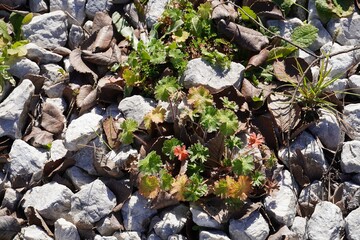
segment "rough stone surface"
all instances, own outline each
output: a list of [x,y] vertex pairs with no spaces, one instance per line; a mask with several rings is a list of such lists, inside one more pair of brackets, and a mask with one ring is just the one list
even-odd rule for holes
[[218,66],[215,67],[208,63],[207,61],[200,58],[198,58],[189,61],[186,68],[181,80],[183,83],[185,88],[189,88],[197,86],[202,85],[208,89],[213,93],[218,92],[232,85],[236,88],[240,87],[243,79],[243,75],[245,67],[239,63],[232,62],[229,69],[225,70]]
[[314,181],[314,182],[307,186],[303,188],[300,194],[298,201],[300,208],[301,211],[306,215],[308,215],[312,214],[315,208],[316,204],[320,202],[324,199],[325,195],[325,192],[321,181]]
[[348,173],[360,173],[360,141],[358,140],[354,140],[352,141],[348,141],[344,143],[341,155],[341,168],[343,172]]
[[279,184],[279,190],[270,195],[265,198],[264,202],[264,206],[267,213],[279,223],[287,226],[291,226],[293,222],[296,215],[296,208],[298,187],[296,183],[291,176],[290,172],[286,170],[282,170],[276,178]]
[[45,101],[45,103],[49,103],[57,107],[61,112],[65,112],[67,109],[67,104],[65,100],[63,99],[65,98],[46,98]]
[[142,196],[137,192],[131,196],[129,200],[125,202],[124,206],[122,207],[121,211],[123,218],[123,224],[125,229],[129,231],[134,231],[143,232],[147,231],[147,227],[149,224],[152,216],[153,216],[158,212],[154,209],[151,209],[148,201]]
[[[327,27],[328,30],[332,37],[335,37],[335,34],[337,34],[336,39],[336,41],[342,45],[356,45],[359,43],[358,40],[360,37],[360,15],[356,12],[358,11],[354,11],[354,13],[347,17],[337,18],[333,18],[328,22]],[[342,30],[338,33],[336,33],[338,29]]]
[[318,35],[316,39],[309,47],[310,50],[315,51],[319,50],[321,47],[327,43],[332,42],[332,38],[328,31],[325,29],[322,23],[319,19],[313,19],[309,21],[309,24],[315,26],[319,31],[318,30]]
[[4,197],[3,197],[1,205],[1,208],[7,208],[8,210],[12,212],[16,211],[17,207],[19,202],[22,197],[22,194],[14,189],[10,188],[6,188],[5,191]]
[[139,240],[143,239],[141,237],[141,233],[133,231],[128,231],[126,232],[118,232],[113,235],[118,239],[116,240]]
[[78,25],[82,25],[84,21],[86,16],[85,13],[85,6],[86,0],[51,0],[50,3],[50,10],[51,12],[59,10],[61,10],[68,13],[71,16],[68,16],[68,20],[69,24]]
[[73,184],[77,189],[81,189],[82,187],[83,186],[88,184],[94,181],[96,178],[87,174],[87,173],[80,168],[75,166],[72,167],[67,169],[65,173],[68,178],[70,179]]
[[353,75],[349,77],[349,79],[348,84],[350,89],[349,90],[354,93],[359,94],[360,94],[360,75]]
[[296,150],[299,149],[302,153],[306,161],[303,167],[305,171],[311,180],[321,179],[323,173],[328,169],[328,164],[324,156],[323,150],[321,148],[314,137],[310,134],[308,132],[304,131],[297,137],[295,141],[291,143],[290,148],[290,158],[288,158],[288,148],[280,149],[278,154],[281,161],[288,167],[289,167],[292,162],[295,161],[296,155]]
[[20,58],[18,59],[17,59],[11,64],[9,69],[9,73],[16,77],[20,78],[18,79],[23,79],[25,78],[27,74],[38,74],[40,73],[40,69],[38,65],[34,62],[26,58]]
[[314,212],[311,217],[308,221],[306,227],[309,240],[330,239],[340,239],[341,232],[344,228],[345,223],[343,219],[341,211],[339,207],[329,202],[324,201],[317,204],[315,208]]
[[55,229],[54,233],[55,237],[56,240],[80,240],[80,237],[77,230],[76,226],[70,222],[69,222],[62,218],[61,218],[57,220],[54,225]]
[[75,224],[92,224],[98,221],[102,218],[109,214],[116,205],[116,199],[115,195],[111,192],[103,182],[99,180],[92,181],[93,182],[82,187],[82,189],[71,197],[71,210],[69,214],[71,215],[73,219]]
[[345,95],[345,92],[349,91],[347,90],[349,86],[349,80],[346,78],[341,78],[334,81],[329,87],[328,85],[327,90],[333,91],[335,92],[335,96],[339,99],[343,99]]
[[40,64],[55,63],[61,61],[62,57],[62,56],[53,52],[47,50],[33,43],[28,43],[26,46],[27,52],[26,57],[36,62],[40,61]]
[[17,7],[21,6],[26,5],[26,0],[2,0],[1,3],[2,4],[4,4],[10,7]]
[[113,176],[119,176],[121,173],[122,175],[121,170],[125,168],[129,162],[134,160],[138,158],[138,152],[137,150],[132,148],[131,145],[122,145],[119,150],[116,151],[112,150],[108,152],[105,156],[107,160],[107,164],[112,165],[115,167],[110,171],[107,172]]
[[50,154],[50,158],[55,161],[60,159],[64,157],[65,157],[68,152],[64,145],[63,140],[54,140],[51,145]]
[[306,240],[306,227],[307,219],[302,217],[296,216],[298,217],[295,217],[293,224],[291,227],[291,231],[295,233],[296,235],[296,239],[301,240]]
[[[121,239],[121,240],[124,238],[118,238],[114,236],[106,236],[96,235],[94,238],[94,240],[117,240]],[[136,238],[134,238],[134,240],[138,239]],[[131,234],[128,235],[132,236]],[[131,239],[132,240],[130,237],[129,240]]]
[[80,46],[80,45],[85,39],[85,35],[83,30],[81,26],[76,25],[72,25],[69,31],[69,45],[70,49],[74,49]]
[[270,230],[268,225],[266,221],[263,217],[259,212],[260,211],[254,211],[254,212],[250,214],[250,216],[240,220],[231,219],[230,222],[229,227],[229,231],[231,239],[257,240],[264,240],[268,237]]
[[59,82],[59,79],[61,79],[63,75],[61,72],[62,71],[64,71],[64,69],[60,66],[59,65],[50,63],[51,64],[45,64],[41,66],[41,74],[46,77],[53,82]]
[[63,81],[56,83],[55,83],[50,80],[46,80],[43,86],[43,89],[47,97],[48,96],[50,98],[57,98],[62,97],[63,90],[64,90],[66,86],[64,82]]
[[46,48],[53,48],[57,46],[65,46],[67,39],[67,25],[68,27],[67,19],[67,15],[62,11],[56,11],[48,13],[33,17],[32,21],[29,24],[22,26],[24,37],[30,41],[37,44],[39,46]]
[[308,13],[308,19],[309,21],[313,19],[320,19],[318,14],[317,11],[315,4],[316,0],[309,0],[308,3],[308,9],[307,7]]
[[195,224],[202,227],[206,227],[218,229],[223,229],[224,226],[222,225],[213,218],[207,213],[200,208],[202,207],[197,206],[194,204],[190,204],[190,210],[192,214],[192,218]]
[[9,177],[11,182],[14,182],[16,180],[23,180],[17,183],[22,186],[23,186],[31,179],[32,175],[41,175],[43,167],[47,158],[47,154],[41,152],[32,146],[31,146],[22,140],[18,139],[14,141],[9,154],[9,158],[10,162],[6,165],[9,172]]
[[41,186],[35,187],[26,192],[23,198],[24,200],[22,205],[24,209],[31,206],[35,208],[43,218],[48,219],[54,222],[58,219],[66,216],[66,215],[70,210],[70,200],[73,195],[72,191],[64,185],[59,184],[55,182],[51,182]]
[[93,19],[96,13],[97,12],[101,12],[109,10],[112,4],[110,0],[88,0],[86,4],[86,8],[85,11],[88,18]]
[[30,225],[32,226],[25,227],[21,229],[21,233],[19,237],[19,239],[30,240],[53,240],[53,238],[49,237],[41,228],[35,225]]
[[360,140],[360,103],[356,103],[358,104],[349,104],[344,107],[343,113],[343,117],[345,124],[346,129],[345,130],[348,136],[352,139],[356,140]]
[[156,104],[154,100],[147,98],[145,98],[139,95],[135,95],[130,97],[125,98],[119,103],[118,108],[123,114],[126,119],[131,118],[135,120],[140,124],[142,123],[144,116],[155,108]]
[[28,107],[31,100],[32,95],[34,94],[35,88],[32,82],[28,80],[24,80],[21,84],[14,89],[11,93],[4,101],[0,103],[0,137],[4,136],[8,136],[12,138],[22,138],[22,131],[25,126],[24,125],[28,116],[27,115]]
[[160,216],[161,220],[154,225],[154,230],[157,235],[161,238],[164,239],[168,239],[169,236],[179,233],[185,225],[186,221],[187,213],[189,209],[184,205],[179,205],[170,210],[164,210]]
[[360,227],[359,229],[360,221],[360,217],[359,219],[360,212],[360,208],[356,208],[358,209],[352,211],[345,219],[345,226],[346,236],[348,240],[360,240]]
[[208,230],[210,231],[204,230],[200,232],[199,236],[199,240],[230,240],[230,238],[224,232],[220,231]]
[[291,35],[294,29],[295,28],[303,25],[303,23],[300,19],[296,18],[290,18],[292,19],[284,20],[269,20],[267,21],[267,25],[270,27],[277,27],[279,30],[279,34],[283,37],[290,40],[291,39]]
[[114,214],[110,214],[112,215],[105,217],[99,221],[96,225],[96,229],[100,234],[104,236],[108,236],[112,235],[115,231],[122,229],[122,226],[117,219]]
[[75,151],[81,149],[93,139],[97,136],[97,132],[99,131],[102,118],[102,116],[97,114],[90,113],[86,113],[74,120],[70,123],[67,130],[65,134],[65,147],[70,151]]
[[344,140],[344,137],[341,130],[340,125],[335,115],[331,112],[327,110],[321,109],[320,112],[320,117],[318,121],[313,126],[309,127],[310,132],[315,136],[317,136],[323,145],[327,148],[335,151]]
[[29,0],[30,10],[31,12],[35,12],[37,13],[42,12],[46,12],[48,9],[48,7],[45,1],[43,0],[31,0],[30,2]]
[[149,29],[150,28],[158,21],[158,20],[162,15],[169,0],[149,0],[146,7],[146,23]]

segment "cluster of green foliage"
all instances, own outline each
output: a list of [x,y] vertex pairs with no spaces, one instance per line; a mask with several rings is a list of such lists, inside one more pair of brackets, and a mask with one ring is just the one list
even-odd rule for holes
[[12,13],[9,18],[10,25],[3,20],[4,19],[0,19],[0,93],[4,87],[5,81],[9,81],[10,83],[15,84],[13,77],[8,73],[9,65],[17,58],[25,56],[27,52],[25,46],[28,42],[27,40],[23,40],[21,29],[21,26],[30,22],[33,15],[30,13],[24,16],[16,13]]

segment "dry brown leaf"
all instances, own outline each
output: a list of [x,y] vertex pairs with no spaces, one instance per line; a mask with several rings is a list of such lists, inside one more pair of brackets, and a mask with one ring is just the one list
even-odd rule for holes
[[67,158],[63,159],[60,159],[55,161],[51,160],[46,162],[43,169],[43,175],[46,177],[50,178],[54,176],[55,174],[64,172],[67,169],[75,164],[75,160],[72,158]]
[[275,120],[274,119],[271,114],[267,113],[268,114],[264,114],[254,117],[251,121],[251,123],[256,126],[264,137],[266,142],[266,145],[270,147],[272,149],[279,149],[279,143],[277,134],[276,134],[278,131]]
[[0,219],[0,239],[5,240],[12,240],[16,234],[20,232],[21,231],[21,227],[17,219],[11,216],[1,216]]
[[76,98],[76,104],[80,109],[80,114],[82,114],[91,108],[96,104],[97,94],[97,89],[93,89],[91,85],[84,85],[80,87],[79,92],[79,93]]
[[[306,63],[304,59],[300,58],[285,58],[287,59],[281,61],[277,61],[273,62],[274,74],[279,81],[296,84],[300,81],[301,77],[301,73],[299,70],[305,71],[309,65]],[[312,81],[312,74],[310,69],[306,74],[308,81]]]
[[46,223],[43,218],[38,212],[35,208],[30,206],[25,209],[25,214],[28,220],[28,224],[31,225],[36,225],[43,228],[50,237],[53,237],[54,235]]
[[252,4],[251,5],[251,9],[260,17],[265,19],[263,20],[275,19],[280,20],[284,19],[283,13],[282,12],[278,6],[272,1],[268,1],[264,0],[266,1],[256,1]]
[[272,93],[268,98],[268,108],[270,112],[275,120],[277,125],[281,130],[283,132],[287,132],[291,130],[295,127],[297,126],[301,119],[301,110],[300,108],[297,104],[289,102],[291,101],[291,96],[284,95],[283,93]]
[[30,143],[31,145],[35,147],[39,147],[46,146],[52,143],[54,139],[53,138],[53,134],[47,131],[45,131],[37,127],[32,127],[32,128],[31,132],[27,135],[23,137],[23,140]]
[[94,50],[94,52],[101,52],[107,50],[110,46],[113,36],[113,29],[112,25],[107,25],[109,26],[105,26],[100,29],[94,42],[92,47]]
[[169,193],[162,191],[151,201],[151,208],[158,210],[163,208],[175,205],[177,205],[179,202],[174,196]]
[[170,194],[174,196],[178,201],[185,201],[183,194],[185,190],[186,182],[187,184],[188,179],[187,175],[177,175],[174,182],[172,184],[172,189],[170,190]]
[[83,62],[81,54],[82,54],[80,49],[79,48],[75,48],[70,54],[69,58],[71,65],[77,71],[81,73],[90,74],[91,74],[95,82],[98,78],[98,75]]
[[94,53],[88,50],[82,50],[82,58],[86,61],[95,64],[103,66],[108,66],[118,62],[118,61],[113,51],[113,48],[109,48],[104,52],[98,52]]
[[102,124],[107,141],[108,145],[113,149],[117,149],[119,147],[120,143],[120,142],[118,139],[118,138],[120,131],[120,122],[117,120],[116,120],[111,116],[104,120]]
[[57,108],[57,107],[50,103],[44,103],[42,106],[42,115],[40,124],[43,128],[51,133],[56,134],[60,134],[63,130],[66,119],[61,110]]
[[229,41],[232,41],[240,47],[254,52],[259,52],[268,45],[269,42],[266,36],[265,36],[259,32],[249,28],[230,22],[227,22],[223,19],[218,22],[217,28],[219,33],[224,35]]
[[206,144],[206,145],[209,149],[209,153],[210,157],[205,163],[206,166],[215,167],[217,167],[221,165],[220,161],[222,158],[223,153],[225,148],[224,143],[225,138],[223,134],[219,133],[215,136],[215,137],[209,140]]
[[98,13],[97,11],[94,17],[92,28],[92,33],[98,32],[100,29],[106,26],[108,26],[112,24],[112,20],[108,13],[107,12],[103,12],[99,11]]
[[246,67],[245,70],[247,70],[253,67],[258,67],[262,65],[267,59],[269,54],[269,50],[265,48],[259,52],[259,53],[255,55],[250,58]]

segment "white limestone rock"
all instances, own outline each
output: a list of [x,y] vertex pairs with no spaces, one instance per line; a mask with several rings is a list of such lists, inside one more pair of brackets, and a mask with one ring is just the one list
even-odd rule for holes
[[12,188],[5,188],[5,192],[1,203],[1,208],[6,208],[11,212],[12,212],[16,211],[19,202],[23,195],[19,192],[16,190]]
[[24,0],[1,0],[1,4],[4,4],[10,7],[17,7],[26,5],[26,2],[28,1]]
[[335,95],[338,99],[342,99],[345,97],[345,93],[348,92],[349,84],[349,80],[346,78],[340,78],[335,81],[329,86],[325,89],[327,90],[334,91]]
[[54,140],[51,145],[50,154],[50,158],[54,161],[61,159],[66,156],[66,155],[68,152],[69,151],[65,148],[63,140],[59,140]]
[[148,98],[145,98],[139,95],[132,95],[134,96],[124,98],[124,99],[119,102],[118,108],[122,113],[126,119],[131,118],[138,122],[139,126],[143,121],[144,116],[155,108],[156,104],[157,103],[153,100]]
[[82,148],[75,153],[73,157],[75,161],[75,166],[76,166],[82,169],[89,174],[97,176],[98,174],[93,164],[95,160],[94,151],[93,146],[94,148],[98,147],[102,147],[102,145],[99,139],[97,137],[95,140],[91,141],[88,145],[92,147],[86,147]]
[[57,220],[54,225],[55,229],[54,233],[55,237],[56,240],[80,240],[80,238],[79,234],[75,225],[70,222],[69,222],[62,218],[61,218]]
[[28,43],[26,46],[27,52],[26,56],[27,58],[36,62],[38,62],[41,64],[56,63],[61,61],[63,57],[60,55],[51,51],[49,51],[41,47],[36,44],[32,43]]
[[[141,233],[133,231],[127,231],[125,232],[117,232],[113,235],[115,236],[117,240],[142,240],[141,235]],[[103,240],[107,240],[108,239],[105,239]],[[113,240],[111,239],[110,239],[109,240]],[[101,240],[100,238],[99,240]]]
[[309,0],[308,3],[308,9],[307,7],[308,13],[308,21],[315,19],[320,19],[317,11],[316,6],[315,4],[316,0]]
[[345,219],[345,226],[346,236],[348,240],[360,240],[360,227],[359,229],[360,223],[360,217],[359,219],[360,211],[360,207],[355,210],[351,211]]
[[146,9],[146,18],[145,20],[147,25],[149,29],[155,24],[162,15],[165,10],[167,3],[168,5],[169,0],[150,0],[147,2]]
[[53,238],[52,238],[45,233],[45,231],[41,228],[35,225],[30,225],[32,226],[25,227],[21,229],[21,233],[17,235],[20,235],[18,239],[29,240],[53,240]]
[[325,198],[325,192],[323,187],[323,183],[320,181],[314,181],[314,182],[307,186],[303,188],[300,194],[298,201],[299,206],[301,211],[304,215],[308,215],[312,214],[315,208],[315,206]]
[[13,138],[22,138],[22,131],[25,126],[25,123],[28,116],[28,109],[31,98],[34,93],[35,89],[33,83],[29,80],[24,80],[21,84],[16,87],[4,101],[0,103],[0,137],[7,136]]
[[34,12],[38,13],[42,12],[46,12],[48,11],[48,7],[45,1],[43,0],[31,0],[30,2],[29,0],[30,10],[32,12]]
[[50,63],[51,64],[45,64],[40,66],[41,72],[41,74],[48,78],[52,82],[59,82],[60,79],[62,79],[63,75],[61,72],[65,70],[60,66],[59,65]]
[[348,84],[350,89],[349,90],[354,93],[359,94],[360,94],[360,75],[353,75],[349,77],[349,79]]
[[282,20],[269,20],[266,22],[269,27],[277,27],[279,30],[280,37],[281,36],[287,39],[291,40],[291,35],[293,31],[296,27],[304,25],[303,24],[303,23],[300,19],[296,18],[290,18],[292,19]]
[[341,160],[340,162],[342,171],[345,173],[360,173],[360,140],[355,140],[351,141],[348,141],[344,143],[341,154]]
[[302,217],[296,216],[298,217],[295,217],[293,224],[291,227],[291,231],[295,233],[296,235],[296,239],[301,240],[306,240],[306,227],[307,219]]
[[346,135],[347,134],[351,139],[356,140],[360,140],[360,103],[355,103],[357,104],[349,104],[344,107],[343,113],[343,117]]
[[201,209],[202,208],[194,204],[190,204],[190,210],[192,214],[192,218],[195,224],[202,227],[206,227],[218,229],[223,229],[224,227],[223,225],[218,222],[207,213]]
[[65,98],[46,98],[45,101],[45,103],[48,103],[53,105],[57,107],[60,111],[64,113],[67,109],[67,104],[65,100],[63,99]]
[[108,0],[88,0],[86,4],[86,7],[85,12],[87,16],[89,19],[93,19],[96,13],[97,12],[101,12],[108,11],[112,5],[112,1]]
[[112,235],[115,231],[120,230],[123,228],[122,226],[114,214],[109,215],[111,216],[107,216],[100,220],[96,225],[96,229],[100,234],[104,236],[108,236]]
[[[360,37],[360,14],[356,11],[354,11],[351,15],[347,17],[337,18],[332,18],[327,24],[327,28],[332,37],[336,36],[336,40],[339,44],[344,45],[358,45],[359,41],[358,40]],[[340,30],[338,33],[338,29]]]
[[245,67],[239,63],[232,62],[229,69],[225,70],[218,66],[213,66],[208,62],[200,58],[196,58],[189,61],[181,79],[182,84],[183,83],[184,87],[188,89],[192,87],[200,86],[201,85],[208,89],[212,93],[219,92],[229,86],[233,86],[238,89],[241,85],[243,78],[244,71]]
[[68,34],[67,31],[68,24],[67,20],[67,16],[65,12],[59,10],[52,12],[33,17],[30,23],[22,26],[23,33],[25,38],[41,47],[48,48],[52,49],[58,46],[65,46],[67,39]]
[[72,167],[67,169],[65,173],[68,178],[70,179],[73,184],[77,189],[81,189],[84,186],[94,181],[96,178],[93,176],[88,175],[87,173],[80,168],[75,166]]
[[255,211],[252,213],[247,217],[243,219],[238,220],[232,219],[230,221],[229,227],[229,231],[231,239],[257,240],[264,240],[268,237],[270,230],[268,225],[266,221],[263,217],[259,212],[260,211]]
[[332,42],[332,38],[328,31],[325,28],[322,23],[319,19],[311,19],[309,22],[309,24],[315,26],[318,30],[317,37],[316,39],[309,47],[310,50],[315,51],[319,50],[321,47],[327,43]]
[[[96,235],[94,238],[94,240],[119,240],[119,239],[123,240],[124,238],[120,238],[120,237],[118,238],[114,236],[106,236]],[[136,239],[142,240],[139,238],[135,238],[137,237],[132,238],[130,238],[134,236],[131,234],[127,234],[129,235],[124,235],[126,236],[125,238],[131,240],[138,240]],[[127,237],[129,238],[126,238]]]
[[202,230],[199,234],[199,240],[230,240],[230,239],[226,234],[226,233],[221,231],[215,230]]
[[36,75],[40,73],[40,69],[38,65],[34,62],[26,58],[17,58],[19,59],[15,59],[13,63],[11,64],[9,69],[8,72],[14,76],[20,79],[22,79],[26,78],[26,75],[29,74],[34,74]]
[[85,39],[85,35],[84,31],[81,26],[76,25],[72,25],[69,31],[69,45],[70,49],[74,49],[80,46],[80,45]]
[[69,24],[82,26],[86,16],[85,13],[85,8],[86,0],[51,0],[50,3],[50,12],[55,12],[53,11],[61,10],[68,13],[70,16],[67,17]]

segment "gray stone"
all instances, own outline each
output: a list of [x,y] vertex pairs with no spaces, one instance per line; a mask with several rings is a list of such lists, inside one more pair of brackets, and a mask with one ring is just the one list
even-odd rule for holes
[[[94,240],[117,240],[122,238],[118,238],[114,236],[104,236],[96,235],[94,238]],[[135,237],[134,240],[136,239]]]
[[77,189],[81,189],[83,186],[88,184],[94,181],[96,178],[87,174],[87,173],[80,168],[75,166],[72,167],[67,169],[65,173],[68,178],[70,179],[73,184]]
[[65,100],[63,99],[65,98],[46,98],[45,101],[45,103],[49,103],[57,107],[61,112],[65,112],[67,109],[67,104]]
[[318,30],[318,35],[316,39],[309,47],[310,50],[315,51],[319,50],[321,47],[327,43],[332,42],[332,38],[328,31],[325,29],[322,23],[319,19],[311,19],[309,22],[309,24],[315,26]]
[[[299,49],[293,53],[292,56],[298,57],[304,59],[306,63],[311,64],[312,61],[315,60],[315,57],[304,51],[300,49]],[[308,51],[314,53],[310,50],[308,50]]]
[[268,225],[266,221],[263,217],[259,212],[260,211],[254,211],[254,212],[250,214],[251,215],[243,219],[238,220],[232,219],[230,221],[229,227],[229,231],[231,239],[257,240],[264,240],[268,237],[270,230]]
[[308,13],[308,21],[315,19],[320,19],[318,14],[317,11],[315,3],[318,0],[309,0],[308,3],[308,9],[307,7]]
[[356,103],[358,104],[349,104],[345,106],[343,111],[343,115],[345,130],[346,134],[352,139],[356,140],[360,140],[360,103]]
[[91,33],[92,32],[93,22],[94,21],[89,20],[88,21],[87,20],[83,26],[84,30],[87,32]]
[[17,183],[18,185],[24,186],[28,183],[33,175],[37,176],[42,174],[43,169],[45,162],[47,159],[47,154],[41,152],[35,148],[31,146],[22,140],[16,139],[13,143],[9,155],[9,163],[7,163],[7,168],[9,172],[10,181],[13,183],[16,180],[23,180]]
[[202,210],[202,208],[194,204],[190,204],[190,210],[192,214],[192,218],[195,224],[202,227],[206,227],[218,229],[222,229],[225,227],[222,225],[209,215],[209,214]]
[[80,46],[80,45],[85,39],[85,35],[83,30],[81,26],[76,25],[72,25],[69,31],[69,45],[70,49],[74,49]]
[[303,188],[300,194],[298,201],[299,206],[301,211],[304,215],[308,215],[312,214],[315,208],[316,204],[320,202],[324,199],[325,195],[325,193],[322,182],[320,181],[314,181],[314,182],[307,186]]
[[56,11],[48,13],[33,17],[32,21],[29,24],[22,26],[24,37],[30,41],[42,47],[47,48],[54,48],[57,46],[65,46],[67,39],[67,25],[68,27],[67,19],[67,15],[62,11]]
[[315,136],[317,136],[323,145],[327,148],[335,151],[344,140],[344,136],[342,133],[340,125],[335,115],[331,112],[329,110],[321,109],[320,112],[319,120],[315,123],[315,125],[309,127],[310,132]]
[[100,220],[96,225],[96,229],[100,234],[104,236],[108,236],[112,235],[115,231],[123,229],[122,228],[122,226],[117,219],[114,214],[109,215],[111,216],[107,216]]
[[65,134],[65,147],[70,151],[76,151],[86,146],[90,141],[96,137],[98,132],[100,129],[100,124],[103,117],[99,115],[91,113],[86,113],[71,122],[68,127]]
[[126,4],[131,2],[131,0],[112,0],[113,4]]
[[51,0],[50,3],[50,12],[61,10],[68,13],[71,16],[68,16],[68,20],[69,24],[76,25],[82,25],[84,21],[86,16],[85,13],[85,6],[86,0]]
[[349,84],[349,80],[346,78],[340,78],[335,81],[329,86],[326,89],[334,92],[336,97],[339,99],[343,99],[348,89]]
[[115,167],[107,172],[113,176],[116,176],[123,173],[120,172],[127,167],[129,162],[133,161],[133,160],[138,158],[138,152],[137,150],[132,148],[131,145],[122,145],[119,150],[116,151],[112,150],[105,155],[105,159],[107,159],[107,165],[112,165]]
[[82,189],[71,197],[71,210],[69,214],[72,218],[75,224],[83,224],[85,225],[92,224],[98,221],[102,218],[109,214],[116,205],[116,198],[114,194],[110,190],[101,180],[96,180],[82,187]]
[[349,77],[349,79],[348,84],[350,89],[349,90],[354,93],[359,94],[360,94],[360,75],[353,75]]
[[144,121],[143,120],[144,116],[155,108],[156,104],[154,100],[147,98],[145,98],[139,95],[135,95],[133,96],[124,98],[120,103],[119,102],[118,108],[122,113],[126,119],[131,118],[135,120],[140,124]]
[[8,136],[12,138],[22,138],[22,131],[25,126],[25,123],[28,116],[28,109],[31,98],[34,93],[35,89],[33,83],[29,80],[24,80],[21,84],[14,89],[11,93],[4,101],[0,103],[0,137],[4,136]]
[[24,79],[25,78],[27,74],[38,74],[40,73],[40,69],[38,65],[34,62],[26,58],[18,58],[11,64],[9,69],[8,72],[14,76],[20,79]]
[[154,233],[151,233],[147,238],[147,240],[161,240],[161,238]]
[[343,231],[345,223],[343,219],[341,211],[339,207],[329,202],[324,201],[317,204],[315,208],[314,212],[311,217],[308,221],[306,227],[308,238],[309,240],[328,239],[340,239],[342,230]]
[[26,5],[26,2],[28,1],[24,0],[1,0],[1,4],[4,4],[10,7],[17,7]]
[[62,218],[61,218],[57,220],[54,225],[55,229],[54,233],[55,237],[56,240],[80,240],[80,238],[79,234],[75,225],[70,222],[69,222]]
[[39,213],[42,217],[49,220],[53,223],[58,219],[66,216],[70,209],[70,198],[74,195],[70,189],[63,185],[59,184],[55,182],[51,182],[40,186],[34,187],[26,192],[24,196],[22,205],[26,212],[26,207],[34,207]]
[[186,89],[193,87],[199,86],[201,85],[207,88],[211,93],[215,93],[220,91],[230,86],[234,86],[236,88],[240,87],[243,79],[243,75],[245,67],[239,63],[231,62],[230,68],[225,70],[218,66],[213,66],[205,60],[198,58],[189,61],[182,77],[181,81]]
[[230,240],[230,238],[224,232],[220,231],[211,230],[207,231],[208,230],[202,230],[199,235],[199,240]]
[[267,25],[270,27],[274,27],[278,28],[279,32],[279,35],[287,39],[291,40],[291,35],[293,31],[296,27],[304,25],[303,24],[303,23],[300,19],[296,18],[290,18],[292,19],[284,20],[269,20],[267,21]]
[[293,224],[291,227],[291,231],[295,233],[296,235],[296,239],[301,240],[306,240],[306,227],[307,219],[302,217],[296,216],[298,217],[295,217]]
[[85,147],[76,152],[74,156],[73,155],[75,162],[75,166],[76,166],[82,169],[91,175],[98,175],[93,163],[94,163],[95,159],[94,153],[94,149],[99,147],[100,149],[102,146],[102,144],[98,137],[96,139],[90,142],[87,147]]
[[129,231],[134,231],[143,232],[147,231],[147,227],[149,224],[152,216],[153,216],[158,212],[154,209],[151,209],[148,200],[146,199],[137,192],[131,196],[128,201],[126,201],[121,210],[121,213],[123,217],[123,224],[125,229]]
[[32,226],[25,227],[21,229],[20,238],[18,239],[29,240],[53,240],[53,238],[49,237],[41,228],[35,225],[30,225]]
[[61,159],[66,156],[66,155],[68,152],[64,145],[63,140],[54,140],[51,145],[50,154],[50,158],[54,161]]
[[168,240],[186,240],[188,239],[184,236],[179,234],[172,234],[174,235],[170,235],[167,239]]
[[145,20],[147,25],[149,29],[155,24],[162,15],[165,10],[167,3],[168,5],[169,0],[150,0],[147,2],[146,11],[146,18]]
[[143,239],[141,237],[141,233],[133,231],[129,231],[125,232],[117,232],[113,235],[118,239],[116,240],[139,240]]
[[291,226],[293,222],[296,215],[297,196],[298,192],[298,188],[297,184],[292,177],[289,171],[283,169],[276,178],[278,182],[279,186],[279,190],[274,192],[265,198],[264,202],[264,206],[267,213],[279,223],[287,226]]
[[169,236],[179,233],[185,225],[187,218],[187,213],[189,209],[187,206],[183,205],[179,205],[169,210],[164,210],[161,214],[160,219],[161,217],[161,220],[155,224],[154,229],[155,232],[160,238],[164,239],[168,239]]
[[31,12],[35,12],[38,13],[43,12],[47,12],[48,10],[48,8],[46,2],[43,0],[31,0],[30,2],[29,0],[30,10]]
[[360,141],[358,140],[354,140],[352,141],[348,141],[344,143],[341,155],[341,168],[344,173],[360,173]]
[[354,11],[351,15],[347,17],[337,18],[333,18],[328,22],[327,27],[328,31],[334,39],[336,37],[335,41],[342,45],[356,45],[359,43],[358,40],[360,37],[360,17],[359,13],[356,12],[358,11]]
[[112,5],[112,1],[108,0],[88,0],[86,4],[86,8],[85,10],[86,14],[89,19],[93,19],[96,13],[97,12],[101,12],[108,11]]
[[62,56],[58,54],[51,51],[49,51],[33,43],[28,43],[26,46],[27,52],[26,57],[33,61],[38,62],[41,64],[54,63],[60,62],[62,60]]
[[60,66],[59,65],[50,63],[51,64],[45,64],[40,67],[41,69],[41,74],[46,77],[53,82],[59,82],[59,78],[60,80],[63,76],[62,71],[64,71],[64,69]]
[[1,204],[1,208],[6,208],[11,212],[12,212],[16,211],[19,202],[22,197],[22,194],[14,189],[10,188],[6,188],[5,191],[5,193]]
[[[284,148],[280,149],[278,155],[280,160],[288,167],[295,161],[297,156],[296,153],[296,149],[300,150],[304,157],[306,161],[303,167],[308,177],[312,180],[320,179],[325,171],[328,169],[328,164],[324,156],[323,150],[321,148],[314,137],[310,134],[308,132],[304,131],[297,137],[295,141],[291,143],[290,148]],[[288,153],[290,149],[289,157],[288,159]]]
[[46,80],[43,86],[43,89],[47,97],[48,96],[50,98],[59,98],[63,96],[63,90],[65,89],[66,85],[64,82],[61,82],[55,83],[50,80]]
[[360,214],[360,208],[356,208],[358,209],[351,211],[345,219],[345,226],[346,236],[348,240],[360,240],[360,230],[359,226],[360,224],[360,220],[359,216]]

